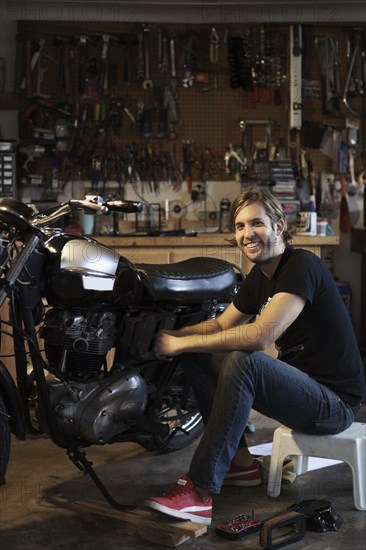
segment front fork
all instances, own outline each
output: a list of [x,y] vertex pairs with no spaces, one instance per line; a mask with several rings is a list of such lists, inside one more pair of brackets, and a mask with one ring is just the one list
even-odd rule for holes
[[[53,419],[53,414],[50,408],[48,393],[48,389],[44,370],[45,364],[40,351],[32,309],[27,302],[25,293],[20,292],[19,296],[14,294],[11,300],[10,316],[13,328],[14,347],[15,353],[17,382],[24,410],[24,416],[26,420],[27,427],[27,431],[32,434],[40,434],[42,432],[34,427],[30,418],[29,403],[33,382],[36,381],[37,393],[37,401],[39,409],[40,418],[42,418],[42,427],[56,445],[65,448],[69,447],[69,442],[60,434],[55,430]],[[27,342],[30,360],[33,371],[32,376],[29,375],[28,368],[29,363],[26,348]]]
[[25,340],[23,334],[19,329],[22,325],[22,320],[18,304],[12,304],[9,312],[10,316],[10,321],[13,328],[13,333],[14,351],[16,370],[16,376],[18,391],[20,396],[25,424],[26,431],[33,435],[37,435],[41,432],[34,427],[31,420],[29,408],[29,398],[33,381],[28,373],[28,361],[25,346]]

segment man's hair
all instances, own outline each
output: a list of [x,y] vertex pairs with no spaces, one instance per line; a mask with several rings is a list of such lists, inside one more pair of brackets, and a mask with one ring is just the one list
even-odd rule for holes
[[[263,205],[266,213],[270,219],[273,227],[281,218],[284,222],[284,230],[282,234],[283,240],[286,245],[292,241],[292,237],[289,231],[288,232],[287,220],[282,207],[279,201],[268,189],[256,188],[251,188],[242,192],[236,197],[232,203],[230,211],[230,218],[233,228],[235,225],[235,220],[237,215],[242,208],[250,204],[257,203]],[[235,238],[231,243],[236,244]]]

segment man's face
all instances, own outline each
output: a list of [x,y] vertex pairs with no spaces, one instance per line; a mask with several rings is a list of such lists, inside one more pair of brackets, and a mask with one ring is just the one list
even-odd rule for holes
[[274,226],[270,218],[266,213],[263,205],[258,203],[253,203],[242,207],[235,219],[235,236],[238,245],[249,260],[254,263],[263,263],[278,255],[283,252],[284,244],[282,236],[284,225],[283,220],[279,220]]

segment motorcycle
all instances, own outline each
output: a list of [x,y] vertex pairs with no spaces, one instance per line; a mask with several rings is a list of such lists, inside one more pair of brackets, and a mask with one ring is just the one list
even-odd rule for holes
[[150,451],[169,452],[184,448],[197,438],[203,430],[202,418],[178,357],[155,357],[154,340],[159,330],[179,328],[214,318],[223,311],[236,289],[237,279],[235,266],[223,260],[208,258],[193,258],[173,264],[134,264],[108,247],[89,237],[64,233],[56,226],[64,216],[79,210],[89,214],[138,213],[143,208],[140,202],[109,200],[94,195],[81,200],[71,200],[52,209],[41,212],[13,198],[4,198],[0,203],[0,308],[7,300],[10,319],[1,321],[1,334],[11,335],[15,361],[15,378],[0,360],[0,486],[5,480],[12,434],[19,439],[46,433],[55,445],[65,449],[72,462],[92,479],[108,502],[115,508],[125,509],[130,506],[115,501],[86,458],[86,447],[122,442],[135,442]]

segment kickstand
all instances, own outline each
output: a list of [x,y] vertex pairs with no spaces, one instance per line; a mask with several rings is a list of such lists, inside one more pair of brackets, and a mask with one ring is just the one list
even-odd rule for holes
[[75,450],[68,449],[67,453],[70,459],[77,468],[85,474],[90,476],[92,480],[98,488],[104,497],[112,507],[118,510],[122,510],[126,511],[135,509],[137,506],[131,505],[118,503],[111,495],[105,486],[95,472],[92,467],[92,463],[86,459],[86,451],[82,448],[78,448]]

